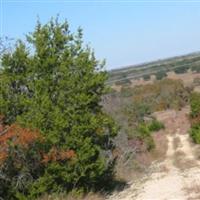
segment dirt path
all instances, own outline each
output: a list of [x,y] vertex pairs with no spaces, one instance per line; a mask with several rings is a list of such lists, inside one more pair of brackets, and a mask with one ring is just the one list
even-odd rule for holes
[[190,127],[188,119],[186,115],[190,112],[188,108],[184,108],[183,110],[178,112],[171,110],[168,111],[155,113],[156,118],[164,123],[166,128],[165,133],[167,136],[168,149],[167,150],[166,157],[162,163],[154,162],[150,168],[151,173],[147,175],[141,180],[130,183],[130,187],[119,193],[112,195],[109,200],[200,200],[200,162],[197,157],[199,149],[199,147],[193,144],[190,140],[188,133]]

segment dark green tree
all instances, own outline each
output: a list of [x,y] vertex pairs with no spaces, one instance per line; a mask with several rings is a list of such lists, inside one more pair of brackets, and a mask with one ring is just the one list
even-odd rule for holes
[[190,112],[191,118],[191,125],[190,134],[194,142],[200,144],[200,94],[195,92],[191,94],[190,102],[191,110],[191,114]]
[[191,95],[190,101],[191,109],[191,115],[193,118],[196,117],[200,116],[200,94],[196,92],[193,92]]
[[[104,63],[97,61],[92,50],[87,46],[83,46],[82,34],[82,30],[79,28],[76,34],[70,32],[69,27],[67,22],[59,23],[57,19],[53,19],[43,26],[39,21],[33,33],[27,35],[27,39],[26,43],[19,41],[13,51],[2,56],[1,79],[1,94],[0,107],[1,113],[5,118],[4,123],[10,124],[17,122],[22,126],[39,130],[42,134],[44,138],[44,142],[41,148],[46,155],[55,154],[48,157],[44,163],[44,168],[40,174],[39,178],[35,179],[28,192],[30,196],[35,197],[43,193],[70,191],[74,188],[85,191],[102,187],[105,182],[112,177],[112,168],[114,161],[112,154],[113,145],[112,138],[117,134],[117,129],[113,121],[109,116],[102,112],[102,108],[100,104],[101,96],[106,93],[105,81],[107,78],[107,74],[103,69]],[[56,158],[58,154],[54,152],[73,152],[70,159],[65,160]]]

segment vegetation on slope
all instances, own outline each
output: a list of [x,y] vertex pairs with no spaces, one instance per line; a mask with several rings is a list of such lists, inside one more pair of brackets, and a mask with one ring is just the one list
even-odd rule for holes
[[[0,197],[7,199],[33,199],[45,193],[59,193],[66,192],[76,189],[79,193],[86,191],[100,189],[112,178],[113,174],[114,157],[112,155],[113,144],[111,138],[116,135],[117,129],[114,122],[108,115],[103,112],[99,103],[101,100],[101,95],[106,93],[105,81],[108,77],[103,70],[103,66],[100,62],[96,60],[94,54],[89,47],[83,47],[82,32],[79,28],[76,34],[70,32],[68,23],[59,23],[57,19],[43,25],[38,22],[33,33],[29,34],[26,42],[18,41],[12,52],[4,52],[2,56],[1,71],[1,94],[0,107],[2,119],[0,138],[0,183],[1,187],[0,192]],[[32,51],[28,50],[31,45]]]
[[124,86],[119,92],[112,90],[109,94],[104,97],[103,102],[104,107],[105,111],[109,113],[116,121],[120,126],[120,131],[115,141],[116,146],[119,158],[117,162],[117,171],[123,172],[128,171],[129,177],[130,177],[131,172],[138,170],[143,169],[143,163],[140,163],[141,158],[138,162],[137,159],[139,157],[144,157],[149,154],[149,151],[153,150],[155,146],[153,138],[154,136],[154,132],[164,128],[163,124],[157,121],[153,116],[153,112],[169,109],[173,109],[178,110],[187,105],[188,105],[190,96],[190,89],[184,88],[182,81],[178,80],[162,79],[164,80],[156,81],[151,84],[132,87]]
[[172,58],[171,58],[164,60],[159,60],[154,62],[142,64],[137,66],[132,66],[119,69],[112,70],[109,72],[109,76],[108,83],[110,84],[114,84],[114,83],[123,85],[124,83],[128,83],[131,79],[135,79],[142,78],[145,80],[149,80],[151,75],[155,75],[158,81],[166,77],[167,72],[173,71],[178,74],[181,74],[186,72],[190,69],[194,72],[200,72],[200,66],[199,68],[200,62],[200,53],[195,53],[189,55]]
[[[121,94],[126,96],[130,94],[131,99],[131,103],[126,105],[124,109],[126,116],[128,116],[128,125],[129,129],[133,130],[132,134],[134,137],[135,131],[140,124],[145,122],[145,118],[151,118],[151,114],[154,112],[169,109],[169,108],[174,109],[179,109],[185,105],[188,101],[189,97],[189,93],[185,89],[181,81],[176,81],[165,79],[161,81],[157,81],[153,84],[143,86],[139,86],[132,89],[128,88],[122,89]],[[157,126],[159,131],[159,127],[163,128],[159,123],[153,120],[152,129]],[[129,94],[126,92],[129,91]],[[151,131],[151,125],[150,128]],[[130,132],[129,135],[130,138]]]
[[191,106],[191,127],[190,134],[194,142],[200,144],[200,93],[193,93],[191,96],[190,104]]

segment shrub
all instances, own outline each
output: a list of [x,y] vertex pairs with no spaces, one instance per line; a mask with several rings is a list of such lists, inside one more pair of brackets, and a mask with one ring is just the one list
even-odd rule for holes
[[148,127],[151,132],[155,131],[159,131],[160,129],[164,129],[164,124],[163,123],[158,121],[154,119],[148,126]]
[[155,148],[155,143],[152,137],[150,135],[148,138],[147,136],[144,140],[147,147],[147,150],[150,151]]
[[146,145],[146,149],[149,151],[153,149],[155,146],[154,140],[153,139],[151,135],[151,131],[149,129],[147,124],[143,123],[141,123],[140,125],[139,123],[138,130],[138,131],[140,135],[138,137],[144,141]]
[[124,110],[127,115],[128,115],[130,123],[132,122],[135,123],[141,122],[143,121],[145,116],[147,116],[151,113],[150,106],[142,102],[136,102],[138,103],[133,103],[130,105],[126,106],[126,108]]
[[165,71],[160,71],[156,73],[156,76],[157,80],[161,80],[168,75],[166,73]]
[[143,74],[143,79],[146,81],[150,80],[150,75],[148,74],[144,75]]
[[176,80],[164,79],[160,81],[156,81],[152,84],[150,84],[142,86],[135,87],[133,90],[133,104],[143,104],[147,105],[150,109],[151,113],[152,112],[168,109],[170,108],[174,109],[178,109],[182,107],[188,103],[189,97],[189,91],[186,91],[184,87],[182,82],[178,80]]
[[174,72],[178,74],[186,73],[189,68],[189,66],[182,66],[184,67],[179,67],[174,69]]
[[132,88],[126,87],[122,87],[121,90],[120,95],[123,97],[129,97],[133,95],[132,92],[134,92],[130,89]]
[[149,136],[150,135],[150,131],[148,125],[144,123],[140,123],[138,126],[138,130],[143,138],[143,136],[146,137],[144,136]]
[[191,110],[191,114],[192,118],[194,118],[198,116],[199,114],[200,116],[200,93],[193,93],[191,96],[190,100]]
[[129,140],[133,140],[132,139],[136,141],[138,140],[142,142],[141,143],[145,144],[145,147],[147,151],[149,151],[155,147],[154,141],[151,135],[151,133],[149,129],[147,124],[143,123],[141,123],[136,127],[130,127],[127,129],[126,130],[127,135]]
[[200,144],[200,125],[196,125],[192,126],[192,127],[190,131],[190,134],[192,138],[195,143]]
[[198,93],[193,93],[191,96],[190,100],[191,112],[191,121],[192,125],[191,127],[190,134],[194,142],[200,144],[200,94]]
[[[88,47],[83,47],[82,32],[80,28],[76,34],[70,33],[68,22],[60,23],[53,19],[45,25],[38,23],[33,33],[29,34],[26,42],[18,41],[12,52],[6,53],[2,55],[1,77],[1,88],[2,95],[0,101],[0,109],[5,118],[4,123],[8,125],[15,123],[27,129],[38,130],[44,139],[41,152],[40,146],[34,145],[34,149],[30,148],[32,154],[37,155],[38,151],[42,153],[41,157],[42,161],[34,160],[35,164],[39,166],[42,162],[42,167],[37,168],[32,177],[33,178],[25,193],[21,191],[14,191],[9,189],[10,185],[6,181],[3,185],[8,189],[3,191],[2,197],[8,199],[13,199],[7,196],[12,194],[13,198],[24,194],[26,198],[35,198],[44,193],[54,193],[67,192],[75,188],[81,191],[95,190],[104,187],[106,181],[113,176],[112,168],[115,160],[111,153],[114,146],[111,139],[117,134],[117,129],[113,120],[106,114],[102,111],[100,103],[102,95],[106,93],[106,89],[105,82],[107,78],[107,74],[104,70],[102,62],[97,61],[92,50]],[[23,162],[27,163],[32,156],[29,157],[29,148],[25,150],[21,149],[24,160],[19,160],[19,165],[22,167]],[[9,175],[14,179],[16,174],[12,171],[15,167],[10,167],[8,171]],[[28,51],[27,43],[32,46],[32,52]],[[110,152],[110,159],[106,156]],[[28,140],[27,135],[22,135]],[[20,144],[24,141],[19,140]],[[12,162],[16,161],[12,158]],[[20,168],[20,171],[25,168]]]
[[4,197],[6,199],[14,199],[21,194],[27,195],[29,188],[32,183],[34,178],[39,177],[40,173],[43,169],[43,166],[41,162],[42,155],[40,153],[42,149],[40,144],[43,143],[43,138],[38,131],[36,131],[21,127],[16,124],[9,126],[2,126],[0,137],[0,182],[1,188],[0,193],[0,197]]
[[194,71],[198,73],[200,72],[200,68],[199,64],[197,64],[191,67],[192,71]]

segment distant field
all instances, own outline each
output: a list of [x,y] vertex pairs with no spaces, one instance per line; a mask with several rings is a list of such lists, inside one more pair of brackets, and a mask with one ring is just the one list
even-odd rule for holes
[[108,84],[112,85],[114,84],[119,85],[129,83],[130,81],[131,80],[143,78],[145,80],[149,80],[151,75],[155,75],[158,80],[159,80],[167,76],[167,72],[172,71],[173,71],[178,74],[186,73],[189,69],[193,71],[200,72],[200,52],[196,53],[194,53],[182,56],[170,58],[142,64],[138,65],[135,65],[122,68],[109,71],[109,78],[107,82]]

